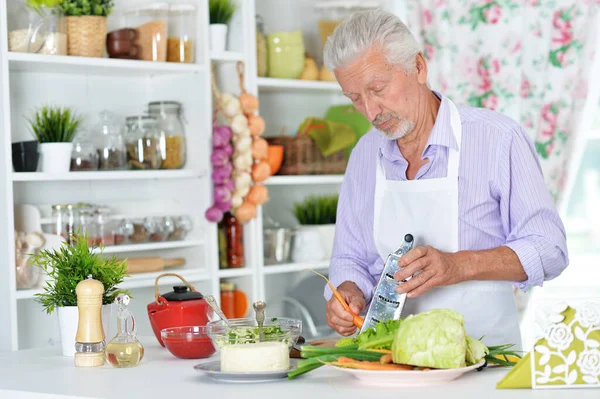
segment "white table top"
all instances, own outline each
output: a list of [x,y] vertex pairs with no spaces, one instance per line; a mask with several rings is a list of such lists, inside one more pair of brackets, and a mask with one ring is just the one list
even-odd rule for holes
[[[506,373],[507,369],[486,369],[481,372],[471,372],[452,382],[438,386],[414,388],[382,388],[363,385],[352,377],[340,371],[327,367],[316,370],[292,380],[283,379],[276,382],[256,384],[233,384],[217,383],[194,370],[193,366],[203,361],[199,360],[184,360],[175,358],[152,337],[143,337],[141,340],[145,347],[145,356],[137,367],[126,369],[118,369],[106,364],[102,367],[85,369],[75,367],[72,358],[62,356],[59,348],[0,353],[0,399],[106,398],[130,399],[141,398],[145,399],[190,398],[200,395],[204,398],[283,398],[287,399],[302,398],[373,398],[374,391],[388,395],[399,395],[419,399],[452,397],[471,398],[564,398],[567,393],[569,398],[600,398],[600,389],[540,390],[496,390],[495,385]],[[219,359],[214,356],[204,361],[213,361]]]

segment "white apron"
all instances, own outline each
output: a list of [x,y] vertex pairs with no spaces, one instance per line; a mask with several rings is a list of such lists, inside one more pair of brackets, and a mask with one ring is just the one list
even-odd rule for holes
[[[384,260],[399,247],[405,234],[411,233],[415,240],[413,247],[428,245],[445,252],[458,252],[458,177],[460,153],[450,148],[447,177],[429,179],[401,181],[387,180],[381,160],[381,152],[377,157],[375,198],[374,205],[374,236],[376,247],[380,256]],[[495,345],[511,343],[516,345],[513,349],[521,349],[521,341],[516,304],[513,295],[511,282],[502,281],[468,281],[457,284],[434,288],[416,298],[407,298],[402,317],[436,308],[448,308],[461,313],[464,317],[467,334],[477,339],[484,337],[483,342],[487,345]],[[459,149],[461,145],[461,122],[457,109],[451,101],[447,99],[451,114],[451,127]]]

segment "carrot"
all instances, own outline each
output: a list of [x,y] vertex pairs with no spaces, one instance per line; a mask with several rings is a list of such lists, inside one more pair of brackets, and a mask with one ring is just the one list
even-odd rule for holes
[[385,349],[366,349],[369,351],[374,352],[381,353],[385,355],[390,355],[391,357],[392,352],[391,350]]
[[357,328],[362,328],[364,321],[361,317],[353,312],[352,311],[349,306],[341,295],[331,283],[325,276],[311,269],[307,269],[320,276],[326,281],[333,293],[336,298],[347,312],[349,312],[353,317],[353,323]]
[[368,370],[381,370],[379,371],[388,370],[412,370],[415,368],[412,366],[400,364],[382,364],[376,361],[363,361],[355,360],[342,356],[336,361],[328,363],[339,367],[348,368]]

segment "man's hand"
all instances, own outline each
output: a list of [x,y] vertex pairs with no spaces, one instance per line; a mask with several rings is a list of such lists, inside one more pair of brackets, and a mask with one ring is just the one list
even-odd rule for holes
[[[348,336],[354,333],[356,329],[353,323],[353,316],[345,310],[336,298],[334,294],[325,306],[327,310],[326,314],[328,325],[341,335]],[[354,282],[346,281],[337,287],[338,292],[339,292],[354,313],[358,315],[362,311],[366,304],[364,298],[363,293]]]
[[455,284],[465,280],[465,268],[457,262],[458,253],[448,253],[442,252],[430,246],[415,247],[399,259],[398,264],[403,269],[395,273],[394,277],[396,281],[400,281],[404,280],[418,272],[421,272],[409,280],[399,285],[397,289],[397,293],[407,293],[407,297],[412,298],[416,297],[435,287],[440,286]]

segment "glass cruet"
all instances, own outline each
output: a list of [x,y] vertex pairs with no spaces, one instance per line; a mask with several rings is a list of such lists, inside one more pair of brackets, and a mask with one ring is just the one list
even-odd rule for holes
[[136,331],[135,319],[132,313],[127,308],[131,298],[127,294],[122,294],[117,297],[116,301],[118,306],[117,325],[117,334],[107,345],[105,350],[107,361],[113,366],[119,368],[134,367],[142,360],[144,353],[144,348],[137,338]]

